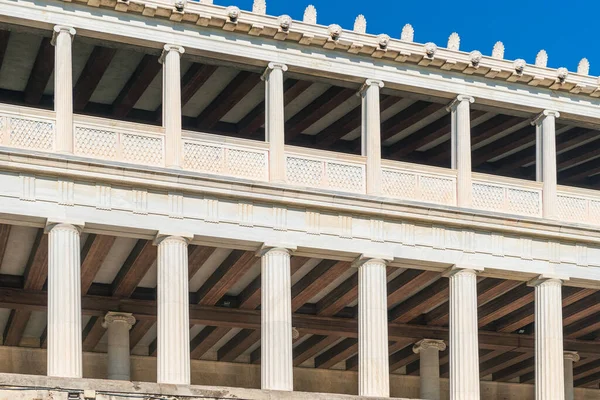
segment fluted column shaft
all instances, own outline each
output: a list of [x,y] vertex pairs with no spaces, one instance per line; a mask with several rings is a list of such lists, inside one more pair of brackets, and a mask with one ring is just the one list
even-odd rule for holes
[[284,89],[283,85],[284,77],[283,75],[287,68],[285,64],[271,62],[268,66],[262,78],[265,82],[265,139],[269,144],[269,174],[271,182],[282,183],[286,181],[285,148],[285,138]]
[[135,318],[129,313],[108,312],[106,315],[102,326],[107,329],[108,343],[108,349],[107,378],[113,380],[119,380],[130,381],[130,340],[129,331],[135,322]]
[[389,397],[389,370],[387,299],[387,285],[386,262],[380,259],[363,259],[358,267],[359,281],[358,315],[359,323],[359,396],[366,396]]
[[381,167],[381,134],[380,111],[380,90],[385,84],[381,81],[368,79],[363,86],[359,93],[362,100],[362,133],[361,137],[362,149],[362,155],[366,157],[366,184],[367,194],[376,195],[380,195],[382,182]]
[[449,272],[450,286],[450,379],[450,400],[480,400],[479,363],[478,329],[477,314],[477,272],[471,269],[454,268]]
[[543,207],[543,216],[546,218],[557,218],[557,182],[556,137],[555,120],[561,115],[555,111],[545,110],[536,119],[533,123],[536,127],[536,151],[537,155],[536,166],[536,180],[543,183],[542,203]]
[[444,342],[440,340],[424,339],[415,344],[413,351],[418,354],[420,354],[420,398],[426,400],[440,400],[440,375],[439,352],[445,350],[446,346]]
[[180,60],[181,56],[184,52],[184,48],[176,45],[166,44],[164,48],[163,52],[159,60],[163,65],[163,124],[165,131],[166,167],[178,168],[182,166],[182,142],[181,138],[182,132],[181,91]]
[[82,378],[82,325],[80,259],[80,231],[76,226],[62,223],[48,225],[47,229],[49,233],[48,250],[48,307],[47,350],[48,376],[59,377]]
[[290,251],[285,248],[274,247],[265,249],[261,257],[261,388],[265,390],[274,390],[293,391],[292,317],[291,300]]
[[76,32],[74,28],[56,25],[54,29],[52,43],[55,47],[54,92],[54,107],[56,115],[56,140],[55,145],[56,151],[64,153],[73,153],[73,86],[72,63],[72,41]]
[[545,279],[541,278],[534,283],[535,287],[535,384],[536,400],[545,400],[549,399],[564,400],[564,378],[562,300],[562,281],[558,279]]
[[474,98],[469,96],[459,95],[450,105],[448,109],[451,113],[451,141],[452,145],[451,152],[451,160],[452,168],[457,171],[457,205],[460,207],[471,207],[472,203],[472,184],[471,141],[470,116],[470,103],[474,103]]
[[190,354],[189,331],[189,301],[188,278],[188,243],[186,239],[180,236],[159,236],[156,241],[158,245],[157,271],[157,383],[184,384],[190,384]]
[[569,351],[564,351],[564,364],[565,400],[574,400],[574,383],[573,364],[579,361],[580,357],[577,352]]

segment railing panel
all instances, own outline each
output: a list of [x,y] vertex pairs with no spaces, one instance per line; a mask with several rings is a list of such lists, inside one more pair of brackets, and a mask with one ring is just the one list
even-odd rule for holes
[[403,163],[395,163],[387,162],[382,171],[382,184],[383,194],[392,197],[408,200],[420,201],[445,205],[456,205],[456,175],[454,171],[450,170],[437,169],[425,167],[421,168]]
[[6,105],[0,106],[0,144],[8,146],[39,151],[51,152],[54,150],[55,136],[55,121],[53,112]]
[[522,215],[541,217],[542,213],[542,191],[540,183],[505,178],[488,175],[484,177],[480,174],[474,174],[472,189],[472,206],[476,209]]
[[559,219],[569,222],[592,224],[596,224],[600,225],[600,194],[594,193],[597,191],[575,188],[561,187],[558,192],[557,197],[558,213]]
[[195,171],[237,177],[247,179],[262,181],[268,181],[268,151],[260,146],[253,147],[251,141],[246,144],[236,143],[232,143],[225,141],[212,141],[207,138],[210,136],[203,137],[197,134],[196,137],[188,137],[183,139],[183,168]]
[[89,117],[77,116],[74,125],[74,154],[83,156],[130,163],[154,166],[164,166],[164,152],[165,140],[160,127],[121,122]]
[[310,150],[305,154],[295,151],[290,151],[286,152],[286,179],[288,183],[308,187],[344,191],[363,194],[366,193],[366,166],[361,157],[355,157],[356,161],[350,156],[341,159],[328,156],[328,152],[321,152]]

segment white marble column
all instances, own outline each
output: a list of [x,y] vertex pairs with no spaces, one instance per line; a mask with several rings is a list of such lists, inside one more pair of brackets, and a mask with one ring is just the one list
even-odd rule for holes
[[159,234],[155,242],[158,246],[157,265],[157,383],[190,384],[190,354],[189,331],[189,301],[188,278],[188,238],[181,236],[175,236]]
[[458,95],[448,108],[451,113],[451,167],[457,171],[457,205],[460,207],[471,207],[472,203],[471,137],[470,120],[470,104],[474,102],[474,98],[470,96]]
[[362,100],[362,133],[361,137],[362,151],[362,155],[366,157],[366,184],[367,194],[374,195],[380,195],[382,190],[381,157],[381,134],[380,111],[380,90],[384,85],[383,81],[367,79],[359,93]]
[[382,259],[363,257],[359,262],[358,267],[359,281],[358,314],[359,326],[358,330],[359,342],[359,396],[366,396],[389,397],[389,365],[388,332],[387,295],[387,285],[386,262]]
[[573,364],[579,361],[580,357],[577,352],[569,351],[564,351],[564,360],[565,392],[565,400],[574,400],[574,387]]
[[292,319],[291,300],[290,250],[282,247],[264,247],[261,254],[261,388],[265,390],[272,390],[293,391],[293,385]]
[[49,233],[48,247],[48,315],[47,338],[47,376],[57,377],[82,378],[82,322],[81,293],[80,254],[80,227],[70,224],[49,222],[45,230]]
[[286,178],[285,151],[285,136],[284,89],[283,85],[284,79],[283,73],[288,69],[286,65],[281,63],[271,62],[264,73],[262,78],[265,82],[265,139],[269,144],[269,170],[270,182],[277,183],[284,183]]
[[450,400],[480,400],[479,361],[478,328],[477,311],[477,272],[473,269],[468,268],[452,267],[448,274],[450,281],[450,320],[449,324],[450,332]]
[[446,345],[443,340],[424,339],[413,345],[413,351],[420,356],[420,399],[427,400],[440,400],[440,375],[439,352],[446,350]]
[[70,27],[57,25],[54,28],[52,43],[55,47],[54,92],[54,107],[56,115],[56,122],[55,127],[56,131],[55,144],[56,151],[64,153],[73,153],[73,85],[72,62],[72,41],[76,32],[74,28]]
[[181,137],[182,124],[181,99],[181,84],[180,61],[181,56],[185,51],[183,47],[166,43],[159,61],[163,64],[163,96],[162,119],[165,132],[166,167],[175,168],[180,168],[182,165],[182,149],[183,147]]
[[131,328],[135,323],[136,320],[131,313],[109,312],[104,317],[103,327],[107,329],[108,343],[108,349],[107,378],[113,380],[117,380],[130,381],[130,339],[129,332]]
[[535,287],[535,400],[564,400],[564,365],[563,342],[562,295],[562,280],[553,278],[541,277],[530,283]]
[[543,192],[542,196],[543,214],[543,218],[557,218],[557,171],[556,148],[556,138],[555,119],[561,117],[559,113],[555,111],[545,110],[532,122],[536,127],[536,180],[543,183]]

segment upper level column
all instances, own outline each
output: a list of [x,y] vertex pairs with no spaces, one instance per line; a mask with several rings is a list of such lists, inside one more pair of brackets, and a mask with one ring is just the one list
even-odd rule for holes
[[182,167],[182,143],[181,139],[182,133],[181,89],[180,60],[181,56],[185,51],[183,47],[166,43],[159,61],[163,66],[163,96],[162,119],[165,130],[166,167],[177,168]]
[[190,235],[174,235],[159,233],[154,243],[158,246],[157,264],[157,383],[190,384],[189,302],[188,253],[188,242]]
[[362,155],[366,157],[366,182],[367,194],[374,195],[381,195],[381,134],[380,111],[380,90],[384,85],[383,81],[367,79],[359,92],[362,100],[362,123],[361,132]]
[[440,379],[440,374],[439,353],[447,348],[443,340],[424,339],[413,345],[413,351],[420,355],[420,398],[424,400],[441,400]]
[[52,43],[55,47],[54,92],[54,107],[56,115],[56,126],[55,148],[57,152],[68,153],[73,153],[73,86],[72,63],[72,41],[76,32],[74,28],[70,27],[57,25],[54,28]]
[[49,235],[48,244],[48,312],[47,339],[47,352],[48,376],[74,378],[82,378],[82,326],[80,252],[80,238],[81,224],[73,224],[49,221],[46,228]]
[[265,139],[269,144],[269,170],[270,182],[277,183],[282,183],[286,181],[285,148],[285,129],[283,73],[288,70],[285,64],[270,62],[262,77],[265,82]]
[[265,245],[260,252],[261,260],[261,388],[265,390],[272,390],[293,391],[293,364],[292,331],[291,284],[290,255],[291,249],[287,246],[281,246]]
[[561,116],[557,111],[545,110],[532,122],[536,127],[536,180],[543,183],[543,192],[542,196],[543,214],[543,218],[557,218],[557,171],[556,148],[556,137],[555,120]]
[[107,329],[108,343],[108,350],[107,375],[108,379],[130,381],[130,339],[129,332],[132,326],[135,324],[136,320],[131,313],[110,312],[105,315],[102,326]]
[[451,167],[457,171],[457,206],[462,207],[471,207],[472,203],[472,185],[471,142],[470,115],[470,104],[474,102],[474,97],[463,95],[458,95],[456,99],[449,105],[448,109],[451,113]]
[[358,297],[359,343],[359,396],[389,397],[389,359],[388,336],[387,287],[386,261],[380,258],[363,255],[357,262],[359,282],[358,287],[359,293]]

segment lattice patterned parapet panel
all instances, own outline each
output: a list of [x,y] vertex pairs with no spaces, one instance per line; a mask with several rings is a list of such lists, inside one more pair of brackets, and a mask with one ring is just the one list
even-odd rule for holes
[[541,190],[527,188],[523,188],[499,184],[492,184],[485,182],[474,182],[472,186],[473,194],[473,208],[484,210],[531,216],[541,216],[542,211],[541,200]]
[[266,150],[254,149],[210,143],[197,140],[184,140],[184,158],[183,165],[185,169],[208,173],[224,175],[262,181],[268,181],[268,154]]
[[4,116],[0,128],[2,143],[6,143],[11,146],[28,149],[43,151],[51,151],[54,149],[55,127],[54,121],[43,119],[23,117]]
[[589,224],[600,224],[600,200],[593,199],[579,196],[559,193],[557,197],[559,219],[571,222],[577,222]]
[[356,193],[365,193],[366,189],[365,178],[366,180],[365,166],[364,164],[335,161],[329,161],[321,159],[294,155],[286,155],[286,175],[288,183],[309,187],[324,189],[338,190]]
[[421,173],[412,171],[397,169],[384,169],[382,171],[382,185],[384,194],[393,197],[402,199],[427,202],[446,205],[455,205],[456,201],[456,179],[452,175],[448,177]]
[[150,135],[122,132],[118,130],[82,124],[75,124],[74,148],[75,154],[85,156],[103,159],[127,162],[146,165],[157,166],[164,166],[164,138],[160,135]]

